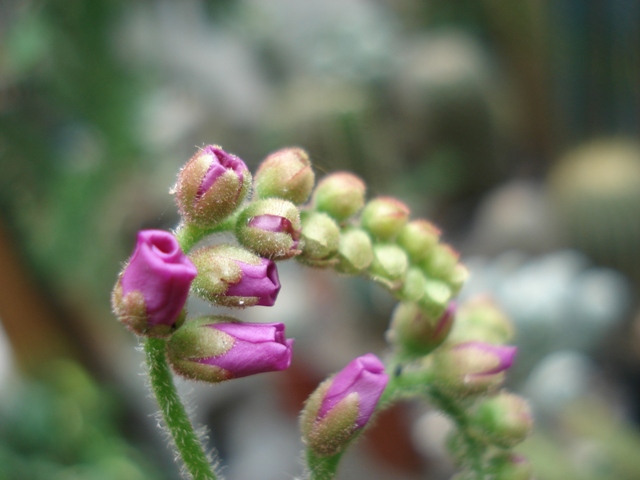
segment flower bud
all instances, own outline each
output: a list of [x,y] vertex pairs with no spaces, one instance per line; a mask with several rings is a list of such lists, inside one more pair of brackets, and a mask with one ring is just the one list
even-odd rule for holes
[[427,284],[428,280],[420,268],[414,267],[410,267],[407,272],[400,294],[400,298],[405,301],[413,302],[417,302],[425,296]]
[[380,240],[387,241],[394,239],[400,232],[407,222],[410,213],[409,209],[405,204],[394,198],[390,197],[378,197],[368,202],[365,206],[361,216],[361,225],[366,230],[375,238]]
[[365,426],[373,414],[379,400],[388,382],[388,376],[384,371],[384,364],[374,355],[369,353],[353,360],[342,370],[322,383],[307,400],[301,416],[301,428],[304,441],[312,452],[319,456],[330,456],[341,452],[346,446]]
[[279,260],[289,258],[300,253],[299,246],[301,227],[300,215],[297,207],[289,201],[274,198],[270,198],[250,203],[239,215],[236,225],[236,235],[238,240],[242,245],[263,257]]
[[481,401],[474,409],[470,418],[471,422],[480,430],[483,437],[487,442],[502,448],[511,448],[522,442],[532,429],[533,421],[530,407],[524,399],[514,394],[503,391],[492,397]]
[[451,303],[444,313],[439,317],[432,317],[425,312],[415,302],[400,302],[394,311],[389,331],[387,333],[387,339],[392,343],[398,346],[407,354],[413,356],[423,356],[428,354],[440,345],[446,338],[454,322],[456,308],[455,303]]
[[191,283],[197,274],[196,268],[180,248],[178,242],[171,233],[159,230],[143,230],[138,233],[135,250],[118,279],[112,297],[112,306],[115,314],[130,330],[139,335],[159,337],[169,335],[173,330],[187,299]]
[[407,252],[414,263],[418,263],[424,260],[429,254],[431,250],[438,242],[440,235],[440,231],[432,224],[425,220],[420,219],[409,222],[405,225],[400,232],[398,238],[398,244]]
[[333,258],[337,254],[340,241],[340,229],[336,222],[331,217],[324,213],[312,211],[307,211],[302,213],[302,252],[298,259],[307,264],[318,267],[327,266],[337,263],[337,260]]
[[387,288],[391,290],[397,290],[402,287],[403,281],[408,269],[409,263],[407,255],[404,250],[394,244],[377,244],[373,246],[374,255],[374,259],[369,269],[372,279],[380,283]]
[[255,175],[254,184],[256,198],[265,198],[274,197],[284,199],[296,204],[301,204],[307,201],[314,186],[315,178],[308,155],[305,151],[299,148],[285,148],[269,155],[260,165]]
[[457,295],[460,291],[469,277],[470,274],[468,269],[462,264],[458,263],[454,268],[449,277],[445,279],[448,284],[451,288],[454,295]]
[[476,340],[494,344],[504,344],[512,339],[514,335],[514,328],[512,323],[508,317],[495,303],[492,299],[486,296],[478,296],[467,301],[459,308],[456,323],[451,333],[450,338],[451,342],[459,343]]
[[516,347],[494,345],[482,342],[466,342],[443,349],[439,349],[434,353],[433,364],[434,384],[453,395],[463,396],[484,393],[497,387],[503,382],[506,370],[511,367],[517,351]]
[[419,304],[424,311],[431,316],[436,318],[443,314],[453,297],[453,294],[450,287],[444,282],[438,280],[428,279],[425,286],[424,294],[418,301]]
[[251,185],[251,175],[245,163],[239,158],[224,151],[219,146],[211,145],[204,148],[191,158],[179,174],[177,183],[174,190],[179,211],[187,223],[193,224],[203,227],[213,227],[236,210],[249,192]]
[[340,236],[338,251],[338,262],[334,268],[339,272],[349,274],[358,274],[368,268],[373,260],[373,249],[371,240],[368,234],[364,230],[354,228],[344,231]]
[[198,296],[218,305],[234,307],[242,307],[258,305],[265,306],[272,306],[275,302],[280,289],[280,284],[276,264],[271,260],[260,257],[240,247],[222,244],[206,247],[198,250],[191,255],[191,259],[198,269],[198,275],[192,285],[193,290]]
[[192,380],[198,380],[215,383],[234,378],[238,378],[260,373],[287,369],[291,361],[293,340],[285,339],[285,326],[281,323],[262,324],[258,323],[244,323],[228,316],[211,316],[189,321],[173,334],[167,343],[167,355],[170,365],[177,374]]
[[444,244],[438,244],[433,246],[429,253],[421,263],[422,267],[428,276],[438,278],[446,281],[454,276],[454,272],[459,260],[459,254],[451,246]]
[[313,196],[312,203],[315,209],[326,213],[339,222],[343,222],[357,213],[363,207],[365,199],[366,185],[360,178],[348,172],[335,172],[325,177],[319,182],[314,191]]

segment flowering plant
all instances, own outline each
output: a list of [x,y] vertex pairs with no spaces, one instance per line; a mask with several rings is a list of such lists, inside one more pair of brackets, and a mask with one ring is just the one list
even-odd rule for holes
[[[454,299],[468,275],[453,248],[440,241],[440,231],[425,219],[410,219],[410,209],[398,199],[384,196],[365,201],[366,184],[352,173],[340,172],[328,175],[316,185],[308,154],[299,148],[283,149],[268,156],[253,177],[242,160],[215,145],[202,148],[181,170],[174,191],[182,221],[174,233],[151,230],[139,232],[137,247],[118,279],[112,297],[114,314],[133,332],[143,337],[151,386],[187,476],[197,480],[222,478],[211,464],[177,394],[171,375],[212,383],[288,368],[292,360],[293,340],[285,338],[285,326],[280,323],[244,323],[230,316],[188,317],[185,306],[189,292],[217,305],[234,307],[273,306],[280,290],[276,261],[294,258],[307,266],[329,268],[343,274],[362,275],[383,286],[399,301],[387,331],[388,351],[358,357],[318,386],[304,405],[300,423],[309,480],[334,479],[341,458],[352,442],[368,428],[376,414],[402,398],[421,397],[450,417],[458,428],[448,446],[460,469],[456,479],[532,479],[530,464],[511,450],[524,439],[531,428],[531,416],[526,401],[500,389],[517,349],[507,344],[514,330],[501,312],[484,304],[456,305]],[[202,239],[221,233],[235,235],[236,244],[222,243],[193,249]]]

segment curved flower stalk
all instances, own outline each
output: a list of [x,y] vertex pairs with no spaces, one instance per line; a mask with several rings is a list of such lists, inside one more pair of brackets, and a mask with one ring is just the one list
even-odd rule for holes
[[[455,479],[482,480],[489,478],[532,479],[531,465],[511,450],[527,436],[533,423],[525,400],[500,389],[515,358],[517,347],[506,345],[514,331],[508,319],[486,300],[458,304],[454,298],[469,275],[455,250],[441,241],[440,231],[425,219],[412,219],[410,209],[398,199],[382,196],[366,201],[366,184],[348,171],[328,175],[317,184],[308,154],[299,148],[282,149],[266,157],[253,179],[243,160],[213,145],[200,150],[182,169],[174,192],[182,220],[175,233],[145,230],[139,234],[137,248],[118,279],[112,296],[115,315],[136,334],[149,337],[145,344],[151,384],[177,451],[190,478],[213,480],[221,478],[211,466],[176,391],[172,372],[192,380],[214,383],[288,368],[292,360],[293,339],[286,339],[282,323],[243,323],[229,316],[209,315],[189,320],[185,305],[189,291],[217,306],[236,307],[273,306],[277,300],[280,284],[275,262],[293,258],[310,267],[331,268],[341,274],[363,276],[383,286],[398,302],[386,336],[389,346],[383,360],[370,353],[357,358],[318,386],[305,404],[300,423],[306,450],[307,473],[310,480],[333,480],[346,449],[367,429],[375,415],[399,400],[412,397],[425,400],[451,418],[457,430],[448,447],[461,468]],[[190,252],[197,243],[219,233],[226,236],[194,251]]]

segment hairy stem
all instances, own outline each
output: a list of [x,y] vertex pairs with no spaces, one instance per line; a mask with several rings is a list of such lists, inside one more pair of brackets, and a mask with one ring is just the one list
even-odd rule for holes
[[144,345],[151,386],[160,408],[163,420],[172,437],[176,449],[182,460],[187,471],[194,480],[217,480],[217,476],[213,471],[209,461],[197,436],[175,387],[172,374],[167,364],[165,353],[166,340],[161,339],[149,338]]
[[340,460],[343,454],[343,452],[328,457],[315,455],[311,450],[307,450],[307,464],[309,471],[308,480],[330,480],[334,479],[338,466]]

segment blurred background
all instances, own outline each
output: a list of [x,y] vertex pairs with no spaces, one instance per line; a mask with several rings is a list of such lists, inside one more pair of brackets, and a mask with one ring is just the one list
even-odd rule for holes
[[[216,142],[254,168],[272,150],[295,144],[309,151],[318,177],[335,170],[351,170],[366,180],[371,194],[396,195],[439,226],[473,274],[460,297],[488,295],[515,320],[520,354],[508,386],[530,398],[536,415],[537,431],[519,450],[533,461],[540,480],[640,479],[640,319],[640,2],[621,0],[269,0],[137,0],[3,0],[0,11],[0,480],[168,480],[178,478],[173,455],[156,423],[154,402],[147,396],[138,342],[110,315],[109,296],[118,271],[131,252],[139,228],[173,228],[179,220],[169,190],[181,165],[201,146]],[[383,336],[394,302],[386,293],[365,281],[341,278],[289,262],[280,265],[283,289],[276,307],[244,310],[240,317],[260,321],[284,321],[297,344],[292,369],[213,386],[179,383],[191,395],[195,418],[211,430],[210,439],[228,480],[278,480],[301,476],[296,417],[304,400],[321,379],[364,352],[384,352]],[[340,479],[445,479],[452,470],[442,445],[449,425],[425,405],[408,402],[386,412],[343,461]],[[207,305],[193,302],[192,312],[211,312]]]

